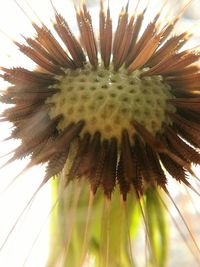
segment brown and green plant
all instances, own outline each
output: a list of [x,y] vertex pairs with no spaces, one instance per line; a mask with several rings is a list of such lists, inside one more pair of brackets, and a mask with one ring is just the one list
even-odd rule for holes
[[[166,3],[157,12],[146,25],[144,21],[148,8],[148,4],[141,12],[137,11],[141,1],[137,1],[135,10],[130,9],[129,1],[121,8],[116,29],[112,26],[111,3],[99,2],[99,32],[94,31],[91,14],[84,0],[76,7],[76,17],[80,34],[73,34],[67,21],[57,10],[51,1],[56,18],[53,23],[54,31],[49,29],[43,22],[31,22],[35,32],[35,37],[25,37],[25,43],[14,42],[21,52],[38,64],[34,71],[20,67],[9,68],[1,67],[1,77],[11,85],[1,95],[0,102],[13,105],[2,112],[1,121],[9,121],[14,125],[9,139],[21,139],[21,144],[15,149],[12,157],[5,165],[28,156],[31,161],[17,177],[36,165],[47,164],[45,177],[34,195],[30,200],[22,213],[26,210],[42,187],[52,179],[52,198],[55,205],[51,213],[51,238],[50,253],[46,267],[82,267],[88,261],[94,261],[92,266],[117,267],[137,266],[132,243],[136,236],[140,221],[143,220],[146,233],[146,265],[156,267],[166,266],[168,245],[167,213],[171,214],[164,199],[167,195],[179,212],[168,187],[168,179],[174,179],[198,195],[198,191],[193,185],[192,180],[198,180],[191,165],[200,163],[199,149],[200,145],[199,131],[200,127],[200,99],[199,95],[200,81],[199,52],[197,48],[183,48],[192,35],[187,30],[174,35],[176,25],[184,11],[184,7],[173,17],[168,20],[161,20]],[[183,216],[180,214],[193,242],[191,250],[200,265],[198,245]],[[13,230],[15,225],[1,247],[3,248]]]

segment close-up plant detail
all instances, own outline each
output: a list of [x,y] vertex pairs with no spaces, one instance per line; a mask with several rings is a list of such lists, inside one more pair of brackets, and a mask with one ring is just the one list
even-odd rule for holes
[[[173,180],[198,196],[200,192],[194,182],[199,183],[198,175],[193,171],[192,164],[200,164],[200,136],[200,103],[199,90],[200,86],[199,47],[191,48],[186,47],[187,43],[192,37],[192,32],[187,30],[177,33],[176,26],[189,4],[179,5],[177,14],[165,17],[168,0],[147,20],[148,2],[143,8],[139,8],[142,1],[135,1],[135,8],[130,7],[132,1],[126,1],[122,7],[118,17],[117,26],[112,21],[112,1],[100,1],[99,2],[99,18],[92,17],[86,1],[75,3],[76,17],[79,33],[73,32],[68,23],[68,19],[60,14],[53,1],[49,1],[55,16],[52,22],[53,28],[49,29],[45,23],[31,21],[35,34],[24,38],[24,42],[14,41],[14,45],[38,66],[34,69],[19,67],[8,68],[1,65],[1,78],[10,84],[1,94],[0,102],[10,105],[1,113],[1,121],[13,123],[11,135],[5,140],[16,139],[21,141],[18,147],[11,151],[12,156],[2,167],[26,157],[30,159],[26,167],[14,178],[9,187],[22,175],[33,167],[46,164],[46,171],[41,184],[29,201],[1,246],[2,250],[16,226],[20,218],[29,207],[40,190],[48,183],[52,183],[52,209],[50,213],[50,244],[49,255],[46,267],[78,267],[85,266],[116,267],[143,266],[138,261],[133,249],[140,223],[144,225],[145,233],[144,248],[140,256],[145,259],[144,266],[161,267],[167,266],[169,233],[168,224],[169,217],[173,217],[166,201],[167,198],[179,213],[182,222],[186,227],[190,241],[184,240],[197,265],[200,266],[200,252],[197,240],[173,198],[168,185],[169,181]],[[94,28],[93,21],[98,19],[99,29]]]

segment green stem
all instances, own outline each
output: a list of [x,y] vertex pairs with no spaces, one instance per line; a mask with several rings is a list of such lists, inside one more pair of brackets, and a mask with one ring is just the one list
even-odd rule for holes
[[[134,194],[129,196],[126,202],[123,201],[120,194],[116,188],[112,196],[112,201],[105,198],[102,191],[100,189],[94,197],[90,191],[87,182],[79,180],[70,183],[67,188],[63,191],[64,185],[61,177],[53,179],[52,188],[52,198],[54,202],[59,197],[58,205],[51,214],[51,240],[49,258],[46,267],[82,267],[88,260],[93,262],[93,267],[136,267],[135,263],[131,256],[132,252],[131,240],[135,238],[141,217],[138,202]],[[148,189],[146,197],[146,205],[149,233],[152,245],[156,255],[159,267],[164,267],[164,263],[166,259],[166,235],[164,214],[159,200],[156,193]],[[155,229],[151,226],[155,224]],[[158,238],[158,234],[163,236]],[[160,250],[159,246],[163,247]]]
[[160,193],[155,190],[156,189],[149,188],[146,193],[146,213],[148,228],[148,232],[149,236],[148,236],[152,252],[150,254],[150,261],[152,266],[154,266],[156,260],[156,264],[158,267],[162,267],[166,266],[167,259],[168,253],[168,231],[166,213],[159,196]]

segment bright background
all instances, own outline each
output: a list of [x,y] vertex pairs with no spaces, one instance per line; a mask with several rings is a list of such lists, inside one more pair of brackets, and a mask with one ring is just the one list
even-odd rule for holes
[[[48,184],[39,194],[28,213],[22,217],[21,222],[13,233],[3,249],[0,253],[0,266],[5,267],[22,267],[30,252],[30,256],[27,262],[27,267],[44,267],[48,251],[48,214],[51,207],[50,197],[51,193],[50,187]],[[27,161],[15,162],[4,168],[0,172],[0,246],[20,213],[41,181],[42,175],[44,168],[36,168],[30,171],[18,179],[6,192],[2,192],[13,178],[25,165]],[[22,35],[29,36],[34,33],[32,28],[30,22],[13,0],[0,0],[0,66],[8,67],[11,66],[23,66],[29,68],[34,66],[32,62],[24,56],[20,54],[9,38],[17,40],[23,40]],[[196,266],[191,256],[174,227],[171,234],[173,241],[171,244],[174,253],[170,255],[170,267],[180,266],[185,267],[190,265],[194,267]],[[50,25],[50,18],[53,14],[49,0],[27,0],[36,12],[38,16],[48,25]],[[58,8],[67,19],[76,32],[77,29],[75,19],[73,6],[69,0],[55,0],[54,2]],[[198,224],[199,219],[191,204],[188,204],[187,199],[174,190],[174,196],[179,204],[185,207],[186,217],[191,219],[195,229]],[[199,2],[194,0],[194,10],[191,6],[186,13],[186,19],[179,26],[180,29],[190,28],[191,22],[191,16],[197,16],[197,10],[200,10]],[[0,155],[3,155],[12,150],[18,144],[12,141],[8,141],[0,144]],[[7,123],[0,124],[0,140],[8,137],[11,125]],[[25,1],[19,1],[21,5],[25,8],[30,18],[36,19]],[[114,11],[112,8],[112,14],[118,14],[122,1],[114,1]],[[88,1],[92,9],[92,13],[97,16],[98,12],[95,6],[98,1]],[[150,1],[152,8],[149,15],[158,7],[159,0],[155,1]],[[10,155],[0,160],[0,166],[9,159]],[[1,89],[6,88],[7,84],[1,81]],[[33,248],[32,247],[39,232],[41,233]],[[0,109],[2,110],[6,107],[1,104]],[[142,6],[147,1],[141,1]],[[172,209],[174,216],[177,216],[174,210]],[[180,256],[188,253],[187,257]],[[200,204],[199,199],[194,199]],[[199,36],[196,40],[200,40]]]

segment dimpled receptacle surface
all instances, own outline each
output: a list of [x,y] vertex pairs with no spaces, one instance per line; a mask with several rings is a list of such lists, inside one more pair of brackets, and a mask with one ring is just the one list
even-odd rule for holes
[[87,65],[84,69],[72,70],[67,70],[65,75],[59,77],[59,81],[54,87],[60,88],[60,92],[49,98],[47,101],[55,104],[50,111],[50,117],[53,118],[61,113],[64,118],[57,127],[62,131],[69,123],[84,120],[85,124],[82,134],[86,132],[93,134],[98,130],[104,139],[115,137],[119,140],[121,139],[121,133],[123,129],[127,129],[130,135],[133,135],[135,131],[133,124],[134,120],[142,124],[149,131],[154,135],[162,129],[163,122],[169,125],[170,121],[166,114],[166,111],[174,112],[174,108],[166,100],[173,97],[170,92],[170,87],[163,82],[160,76],[140,78],[141,69],[129,74],[123,68],[117,72],[100,67],[96,70],[91,70]]

